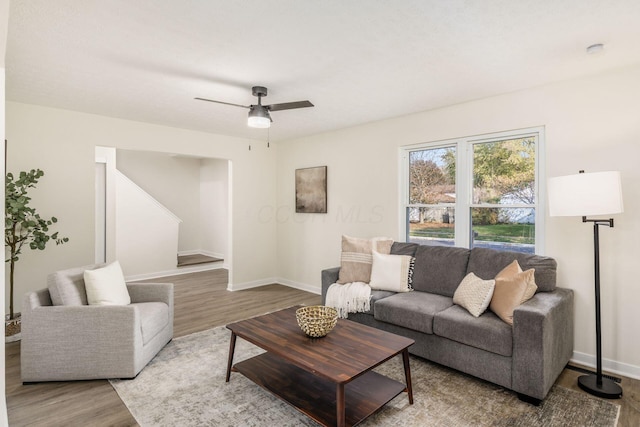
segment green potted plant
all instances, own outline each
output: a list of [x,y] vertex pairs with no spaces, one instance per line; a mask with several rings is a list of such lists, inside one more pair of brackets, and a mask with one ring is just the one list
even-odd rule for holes
[[14,313],[14,282],[15,266],[24,245],[27,244],[31,250],[44,250],[48,242],[55,241],[57,245],[62,244],[68,241],[68,237],[59,237],[58,232],[51,233],[49,227],[58,221],[54,216],[49,219],[41,218],[34,207],[28,206],[31,199],[28,195],[29,189],[35,188],[38,181],[45,173],[39,169],[33,169],[28,172],[22,171],[16,179],[12,173],[6,173],[5,186],[5,247],[9,249],[6,261],[10,266],[9,272],[10,294],[10,311],[6,319],[5,336],[11,336],[20,332],[20,313]]

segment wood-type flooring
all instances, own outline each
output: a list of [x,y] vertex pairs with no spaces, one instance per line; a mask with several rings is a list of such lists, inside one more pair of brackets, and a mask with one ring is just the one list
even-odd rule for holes
[[[105,380],[42,383],[23,385],[20,379],[20,342],[6,344],[6,389],[9,426],[137,426],[136,422],[109,383]],[[247,290],[231,292],[227,290],[227,271],[223,269],[201,272],[150,280],[146,282],[172,282],[175,286],[174,292],[175,302],[174,337],[182,336],[297,304],[312,305],[320,303],[321,296],[275,284]],[[634,427],[640,425],[640,380],[623,378],[624,397],[614,402],[622,405],[618,427]],[[557,382],[567,388],[578,390],[577,379],[580,373],[565,368]]]

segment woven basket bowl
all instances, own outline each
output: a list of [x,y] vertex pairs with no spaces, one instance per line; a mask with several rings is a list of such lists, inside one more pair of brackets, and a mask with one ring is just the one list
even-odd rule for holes
[[296,318],[298,324],[304,333],[310,337],[315,338],[323,337],[331,331],[337,323],[338,315],[337,311],[334,308],[325,306],[308,306],[296,309]]

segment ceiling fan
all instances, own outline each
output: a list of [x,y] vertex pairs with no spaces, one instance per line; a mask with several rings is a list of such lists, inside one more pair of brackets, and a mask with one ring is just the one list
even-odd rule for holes
[[273,111],[277,111],[300,108],[313,107],[314,105],[308,100],[302,101],[265,105],[261,105],[261,98],[267,95],[267,87],[255,86],[252,89],[252,95],[258,97],[258,104],[248,106],[226,102],[197,97],[194,99],[199,100],[240,107],[249,109],[248,118],[248,124],[250,127],[261,128],[269,128],[272,121],[270,114]]

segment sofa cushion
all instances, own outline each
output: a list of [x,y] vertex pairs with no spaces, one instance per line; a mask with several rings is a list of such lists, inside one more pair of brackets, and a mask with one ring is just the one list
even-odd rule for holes
[[141,323],[141,330],[143,342],[145,345],[149,342],[160,332],[166,327],[169,321],[169,308],[167,304],[160,302],[146,302],[130,304],[135,307],[139,314]]
[[433,334],[433,318],[437,313],[450,307],[453,305],[452,298],[425,292],[411,292],[409,293],[399,293],[380,300],[376,301],[374,311],[374,317],[377,320],[429,334]]
[[542,291],[547,292],[553,291],[556,286],[556,273],[557,263],[553,258],[536,255],[513,252],[499,251],[483,248],[472,248],[466,272],[472,272],[484,279],[493,279],[503,269],[515,260],[517,260],[522,270],[535,269],[535,282],[538,287],[538,292]]
[[[462,280],[467,274],[467,266],[470,250],[462,248],[439,246],[428,246],[422,245],[417,248],[415,256],[415,265],[412,285],[415,290],[428,292],[449,297],[453,296],[455,291]],[[476,273],[479,277],[486,278],[481,276]]]
[[131,301],[121,267],[118,260],[104,267],[91,270],[87,270],[83,273],[88,304],[90,305],[128,305]]
[[410,279],[410,270],[413,266],[413,257],[406,255],[393,255],[381,254],[374,251],[372,254],[372,261],[371,278],[369,284],[372,289],[383,290],[397,292],[408,292],[412,289]]
[[495,286],[495,280],[484,280],[479,278],[473,273],[469,273],[462,281],[454,293],[453,300],[454,304],[458,305],[464,308],[475,317],[479,317],[487,309],[492,298]]
[[372,290],[371,293],[370,305],[370,309],[366,314],[374,315],[376,302],[382,299],[392,296],[396,294],[395,292],[380,290]]
[[415,243],[398,242],[394,242],[391,248],[390,254],[399,255],[404,255],[415,256],[415,252],[419,245]]
[[47,276],[47,285],[53,305],[60,306],[67,306],[88,305],[84,279],[84,271],[101,267],[105,264],[99,264],[97,265],[91,265],[58,271]]
[[341,267],[339,273],[338,283],[344,284],[354,282],[360,282],[369,283],[370,279],[372,262],[372,253],[374,250],[383,254],[389,254],[393,243],[393,239],[381,238],[365,239],[352,237],[342,235]]
[[466,310],[459,306],[453,306],[436,314],[433,325],[433,330],[436,335],[467,345],[471,346],[497,354],[508,357],[512,355],[513,340],[512,333],[512,327],[501,320],[493,313],[488,311],[477,318],[473,316]]

